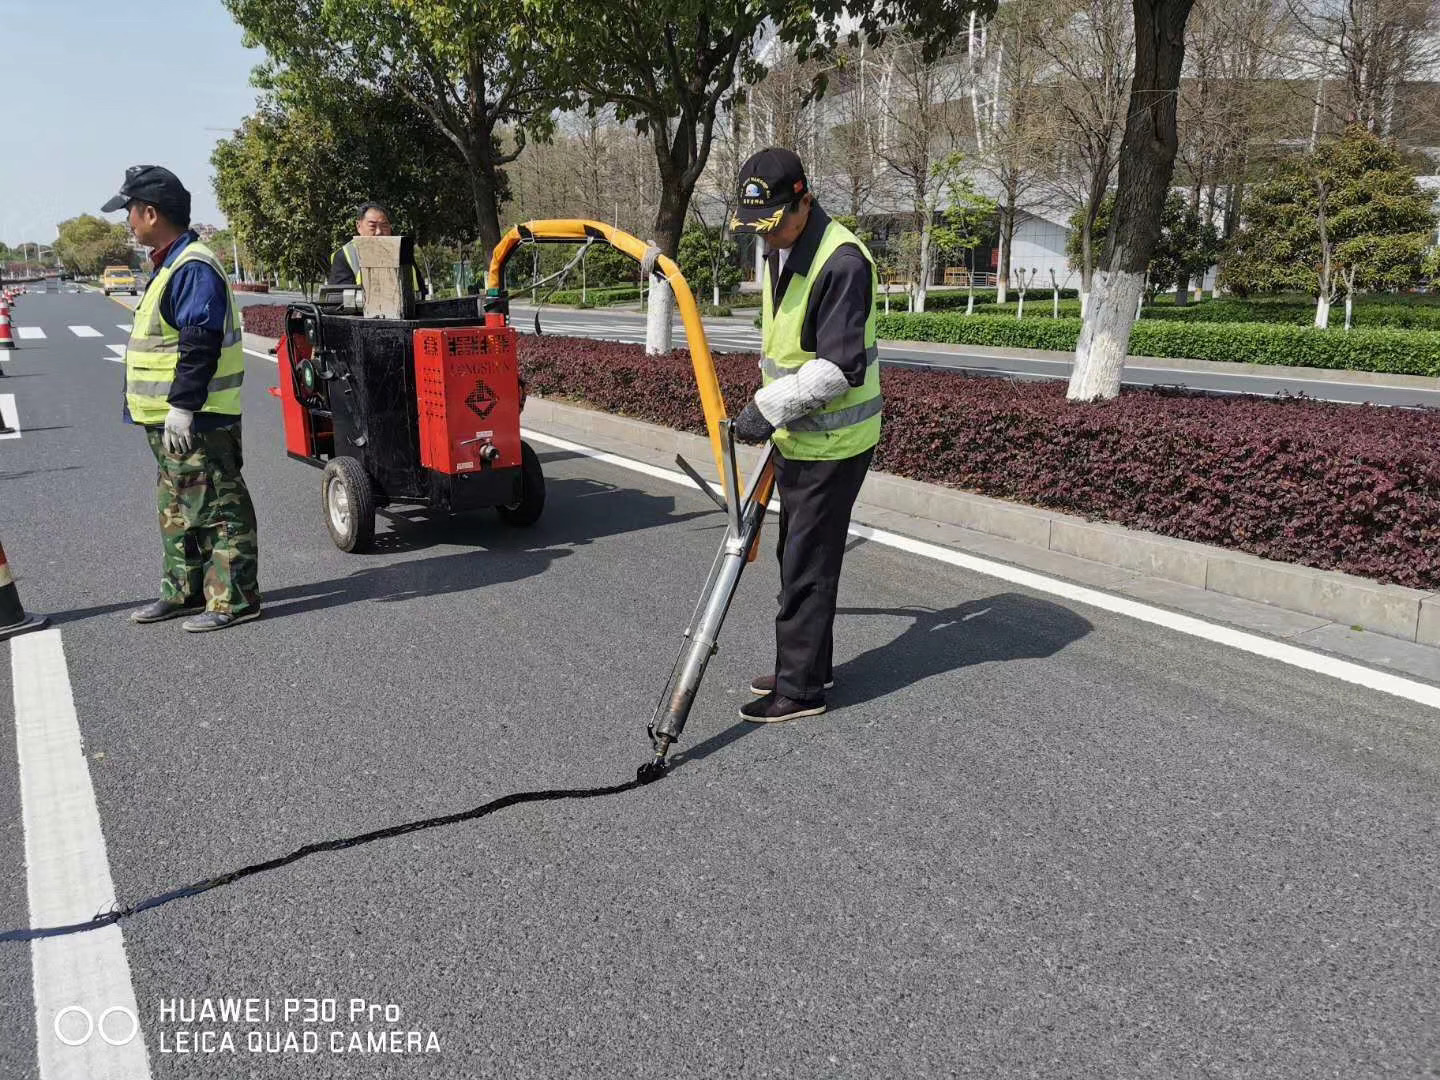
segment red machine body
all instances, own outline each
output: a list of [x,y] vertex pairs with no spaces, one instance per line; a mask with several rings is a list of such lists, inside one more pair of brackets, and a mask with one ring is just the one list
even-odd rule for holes
[[444,474],[456,475],[522,465],[520,422],[522,396],[516,349],[516,331],[510,327],[417,328],[413,339],[421,466]]

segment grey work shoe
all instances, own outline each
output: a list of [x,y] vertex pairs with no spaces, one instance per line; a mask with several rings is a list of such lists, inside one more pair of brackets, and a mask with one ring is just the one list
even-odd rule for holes
[[[774,674],[757,676],[751,680],[750,687],[751,692],[758,696],[763,696],[775,692],[777,681]],[[833,688],[835,684],[833,678],[824,682],[824,689],[828,690]]]
[[193,601],[175,601],[159,599],[129,613],[131,621],[140,624],[163,621],[184,615],[204,611],[203,602]]
[[804,701],[796,701],[774,692],[740,707],[739,714],[745,720],[756,723],[779,723],[803,717],[822,714],[827,710],[824,698],[817,698]]
[[261,612],[258,608],[239,614],[221,612],[207,611],[181,624],[183,630],[193,633],[202,633],[222,629],[240,623],[260,618]]

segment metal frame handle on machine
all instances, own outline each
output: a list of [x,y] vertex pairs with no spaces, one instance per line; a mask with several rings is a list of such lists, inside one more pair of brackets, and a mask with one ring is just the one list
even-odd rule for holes
[[[503,289],[505,265],[517,248],[525,243],[585,243],[589,241],[602,241],[636,259],[645,273],[664,278],[671,286],[682,318],[718,475],[725,476],[725,452],[719,426],[728,417],[696,300],[678,265],[655,247],[630,234],[600,222],[578,219],[545,219],[519,224],[507,232],[493,253],[487,276],[488,295],[496,297]],[[768,480],[759,494],[768,501],[771,486]],[[737,474],[737,488],[743,486]]]
[[530,242],[588,243],[601,240],[638,260],[644,273],[664,277],[674,290],[690,346],[692,363],[724,496],[720,499],[683,459],[676,460],[690,476],[726,513],[728,527],[684,636],[684,642],[647,730],[654,756],[637,770],[637,781],[648,783],[665,774],[669,749],[680,738],[709,661],[717,650],[719,634],[745,565],[756,557],[760,532],[774,480],[774,444],[767,445],[747,486],[739,475],[734,439],[696,302],[678,266],[657,249],[624,232],[598,222],[562,219],[527,222],[512,229],[495,249],[487,276],[486,323],[503,325],[509,310],[503,287],[505,263],[520,244]]

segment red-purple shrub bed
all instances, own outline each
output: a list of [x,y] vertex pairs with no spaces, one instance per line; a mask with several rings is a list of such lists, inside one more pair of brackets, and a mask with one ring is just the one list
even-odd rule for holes
[[[1079,406],[1065,401],[1063,385],[900,370],[884,371],[885,427],[875,467],[899,475],[1263,556],[1425,589],[1440,588],[1440,413],[1282,399],[1212,397],[1168,391],[1128,391],[1112,402]],[[696,433],[705,431],[688,352],[647,357],[639,346],[557,337],[521,338],[520,357],[532,393],[579,400],[597,408]],[[736,411],[759,384],[755,355],[717,356],[716,366],[726,401]]]
[[287,305],[283,304],[247,305],[241,309],[243,331],[270,338],[278,338],[283,334],[284,319]]

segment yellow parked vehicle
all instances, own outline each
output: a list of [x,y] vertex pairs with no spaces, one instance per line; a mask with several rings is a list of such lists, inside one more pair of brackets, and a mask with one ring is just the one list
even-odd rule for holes
[[115,292],[127,291],[133,295],[138,295],[138,288],[134,271],[130,267],[116,266],[111,266],[104,269],[102,275],[102,286],[104,294],[108,296]]

